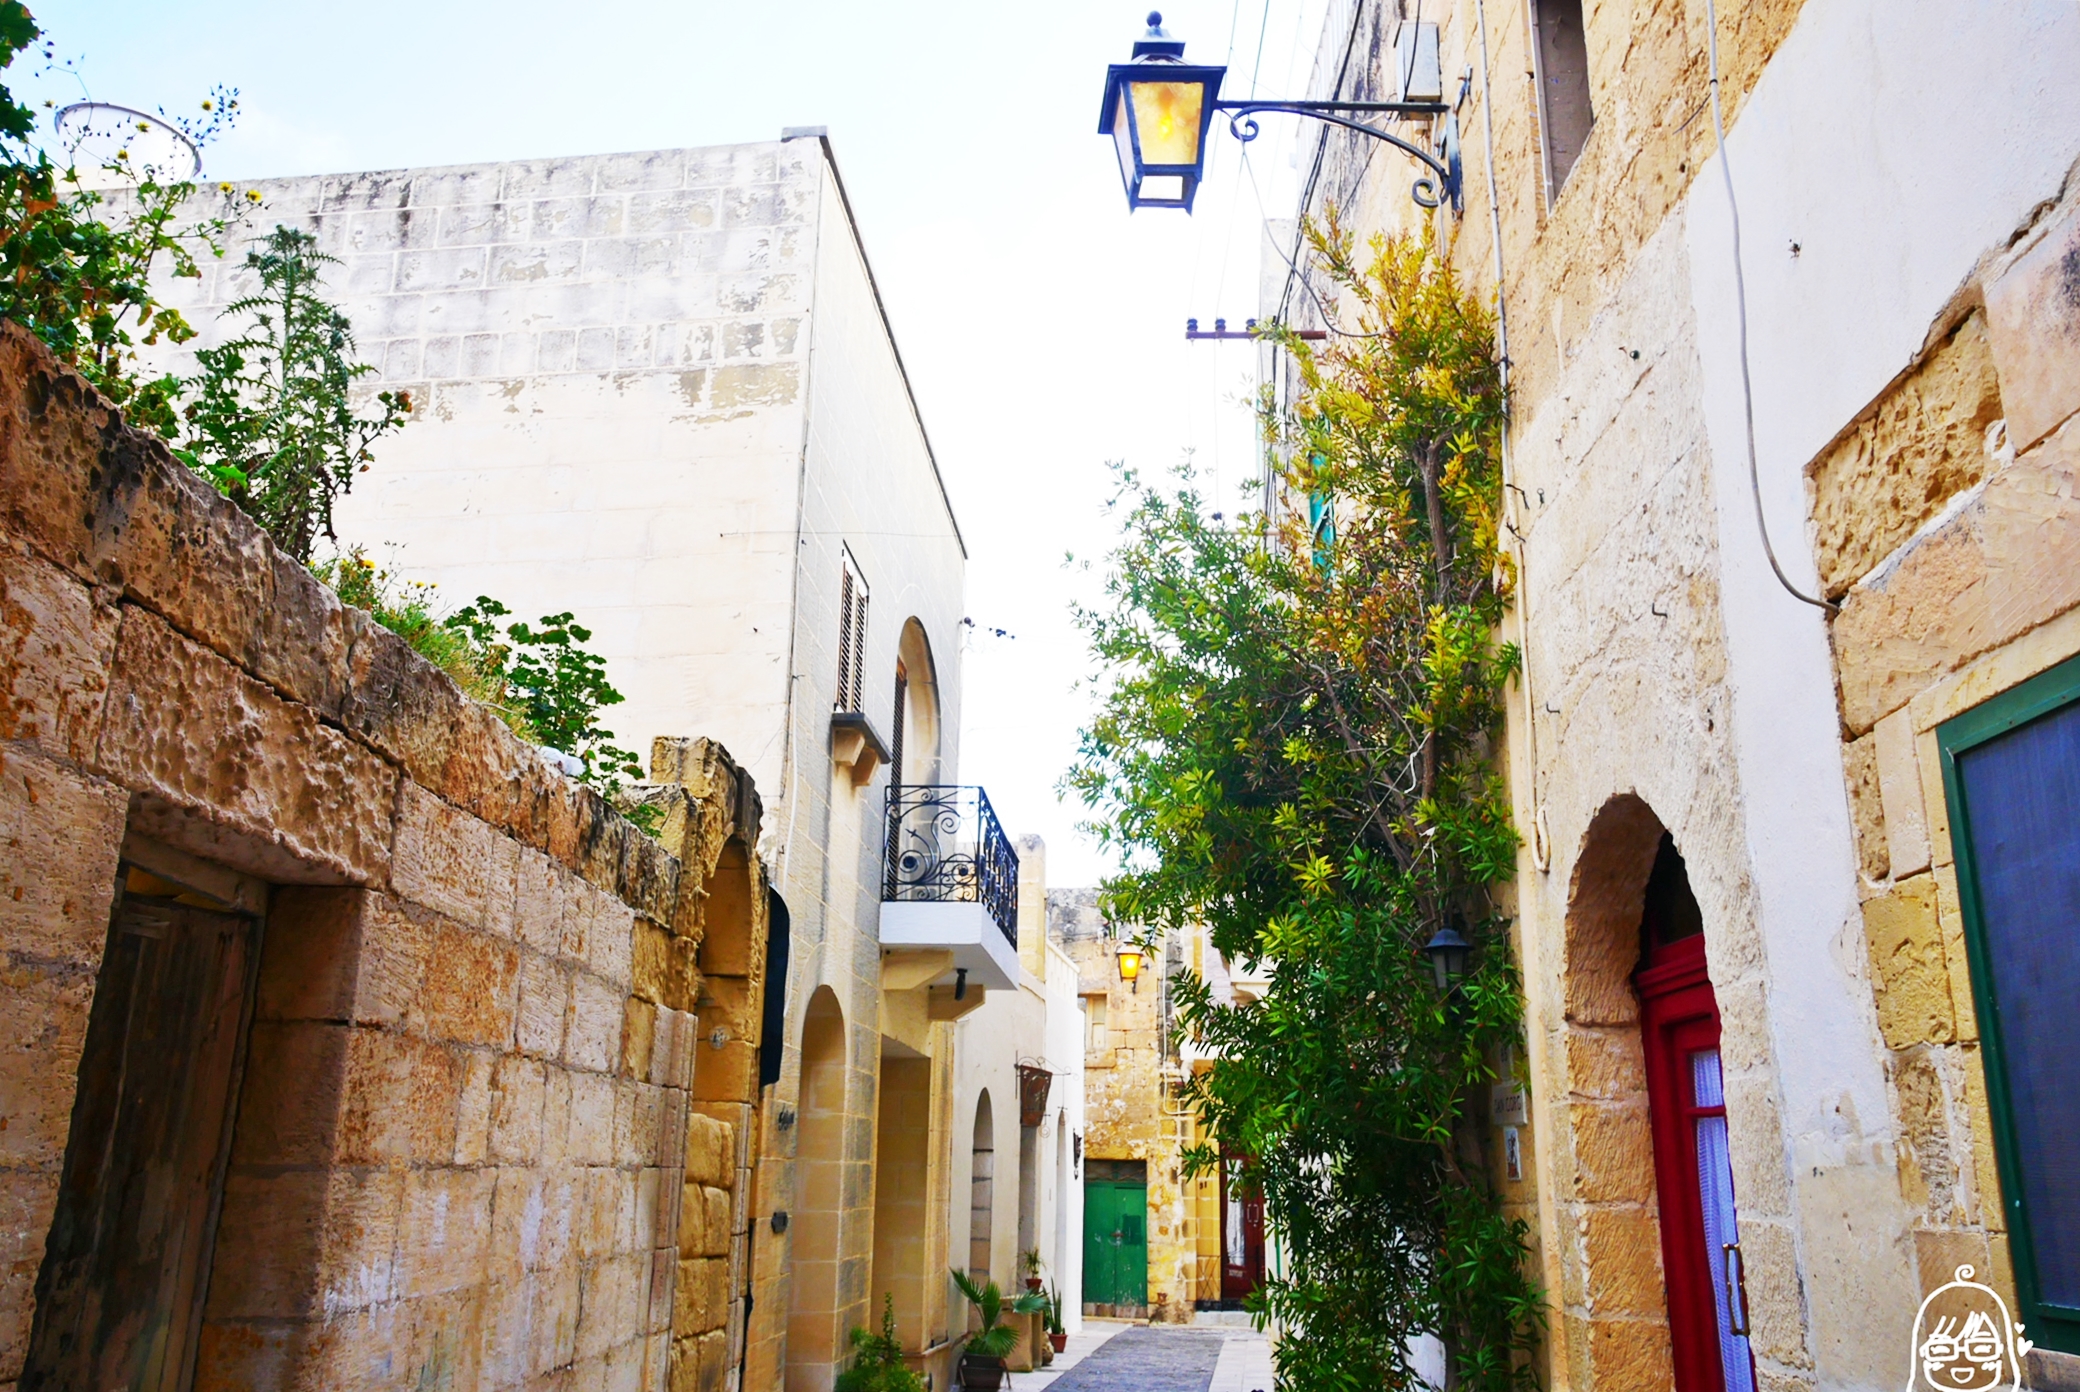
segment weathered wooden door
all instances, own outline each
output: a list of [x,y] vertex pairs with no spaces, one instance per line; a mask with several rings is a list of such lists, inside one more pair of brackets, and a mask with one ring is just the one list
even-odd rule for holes
[[126,893],[115,915],[90,1014],[61,1188],[36,1291],[36,1313],[21,1392],[182,1392],[190,1385],[257,963],[258,919],[167,899]]

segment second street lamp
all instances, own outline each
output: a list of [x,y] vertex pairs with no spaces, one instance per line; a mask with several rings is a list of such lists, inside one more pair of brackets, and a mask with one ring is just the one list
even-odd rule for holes
[[1138,977],[1145,963],[1145,954],[1141,948],[1132,944],[1122,944],[1117,950],[1116,963],[1119,974],[1122,980],[1128,983],[1134,992],[1138,994]]
[[1466,973],[1471,945],[1459,930],[1456,916],[1439,929],[1423,948],[1430,961],[1437,988],[1442,995],[1454,989]]
[[[1167,206],[1189,212],[1204,170],[1206,134],[1216,111],[1227,114],[1231,135],[1248,143],[1261,133],[1253,114],[1271,112],[1294,114],[1336,125],[1393,145],[1424,165],[1429,172],[1416,180],[1411,195],[1420,206],[1434,209],[1449,199],[1456,209],[1461,194],[1455,117],[1443,102],[1354,102],[1348,101],[1220,100],[1220,87],[1227,68],[1185,64],[1184,43],[1163,30],[1160,12],[1149,13],[1147,32],[1135,43],[1129,63],[1109,65],[1098,132],[1114,139],[1130,209]],[[1445,118],[1438,150],[1432,153],[1397,135],[1339,114],[1348,112]]]

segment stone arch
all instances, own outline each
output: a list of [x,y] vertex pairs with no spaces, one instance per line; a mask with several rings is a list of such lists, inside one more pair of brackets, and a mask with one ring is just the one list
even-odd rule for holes
[[794,1207],[790,1222],[787,1262],[792,1277],[789,1301],[786,1386],[789,1392],[828,1392],[843,1352],[839,1297],[847,1067],[846,1024],[837,997],[829,986],[819,986],[810,999],[802,1026],[800,1104],[798,1109]]
[[1561,1245],[1563,1318],[1573,1386],[1585,1392],[1614,1388],[1673,1386],[1673,1368],[1661,1260],[1661,1242],[1639,1002],[1631,981],[1639,960],[1646,887],[1666,826],[1644,800],[1631,792],[1611,798],[1590,822],[1571,876],[1564,942],[1562,1046],[1563,1101],[1554,1111],[1562,1131],[1556,1177],[1562,1230],[1574,1235]]
[[994,1188],[994,1125],[992,1105],[988,1091],[984,1088],[979,1095],[975,1109],[971,1143],[969,1253],[969,1272],[980,1283],[991,1276],[995,1197]]
[[933,784],[941,781],[941,710],[935,663],[923,625],[914,616],[904,623],[898,643],[897,694],[890,735],[892,756],[891,781],[900,784]]

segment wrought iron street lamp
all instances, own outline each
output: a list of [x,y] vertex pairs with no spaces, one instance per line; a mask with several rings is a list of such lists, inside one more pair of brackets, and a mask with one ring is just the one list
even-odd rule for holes
[[[1460,195],[1459,161],[1449,106],[1441,102],[1371,102],[1258,100],[1222,101],[1219,94],[1226,67],[1189,65],[1183,60],[1184,44],[1162,28],[1160,12],[1149,13],[1147,33],[1134,44],[1131,60],[1108,68],[1098,133],[1113,137],[1130,208],[1169,207],[1190,210],[1204,171],[1206,135],[1216,111],[1227,115],[1231,135],[1246,144],[1261,134],[1254,114],[1272,112],[1295,114],[1346,128],[1393,145],[1421,163],[1429,172],[1416,179],[1411,196],[1423,208],[1438,208],[1447,198],[1457,207]],[[1339,114],[1351,112],[1409,116],[1446,116],[1446,132],[1435,154],[1392,133]]]
[[1455,919],[1448,922],[1437,931],[1423,948],[1430,961],[1435,982],[1440,993],[1451,991],[1465,975],[1471,949],[1471,945],[1458,929]]

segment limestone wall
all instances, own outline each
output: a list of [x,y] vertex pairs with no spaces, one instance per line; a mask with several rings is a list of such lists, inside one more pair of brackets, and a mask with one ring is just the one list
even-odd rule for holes
[[1842,607],[1832,626],[1845,755],[1856,822],[1864,939],[1887,1062],[1921,1285],[1930,1290],[1968,1262],[2015,1298],[1936,736],[1940,723],[2080,651],[2080,350],[2080,306],[2069,285],[2080,247],[2080,196],[2069,179],[2064,197],[1996,246],[1930,330],[1927,349],[1815,461],[1809,473],[1826,580]]
[[[757,795],[712,745],[670,745],[668,803],[683,861],[635,831],[591,792],[568,782],[395,638],[337,600],[149,437],[129,432],[81,383],[10,326],[0,338],[0,778],[1,973],[0,1186],[7,1214],[0,1265],[0,1389],[14,1386],[32,1333],[34,1291],[67,1147],[74,1081],[118,882],[142,858],[260,882],[268,899],[251,1037],[202,1328],[196,1387],[522,1387],[544,1376],[626,1385],[720,1388],[726,1379],[728,1279],[741,1268],[728,1196],[746,1191],[745,1126],[726,1121],[706,1026],[745,1024],[704,997],[703,936],[764,894],[755,872],[729,885],[727,845],[756,837]],[[730,940],[762,949],[763,914],[730,927]]]

